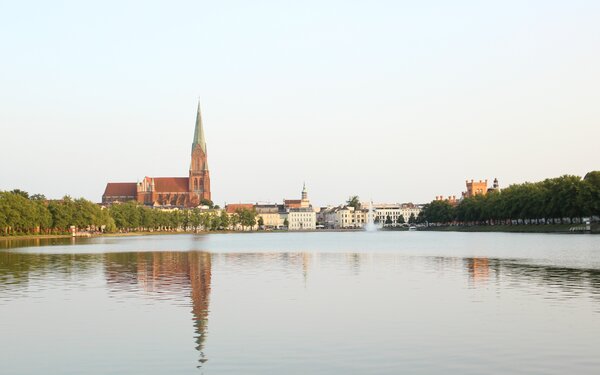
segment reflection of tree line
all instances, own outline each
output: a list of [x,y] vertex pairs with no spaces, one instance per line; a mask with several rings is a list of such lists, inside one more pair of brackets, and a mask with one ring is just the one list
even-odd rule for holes
[[50,245],[66,245],[74,243],[77,241],[82,241],[85,239],[79,238],[77,239],[75,238],[25,238],[27,239],[22,238],[14,237],[16,238],[2,238],[0,241],[0,249],[7,249],[23,247],[52,246]]
[[545,265],[529,264],[515,260],[479,258],[465,258],[464,263],[471,280],[475,282],[488,280],[493,274],[496,279],[501,277],[525,286],[531,285],[533,283],[546,287],[548,286],[557,288],[557,292],[565,293],[567,297],[572,296],[586,292],[590,292],[595,296],[600,297],[600,270],[596,269],[585,269]]
[[62,276],[66,278],[71,275],[79,275],[91,272],[94,267],[102,261],[102,254],[33,254],[14,252],[0,251],[0,290],[19,289],[26,288],[31,279],[41,279],[49,274]]

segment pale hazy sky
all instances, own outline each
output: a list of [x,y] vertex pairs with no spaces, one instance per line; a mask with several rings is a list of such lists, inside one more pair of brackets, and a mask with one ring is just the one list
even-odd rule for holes
[[19,188],[54,198],[67,194],[100,201],[106,182],[136,181],[146,176],[187,176],[197,100],[201,96],[214,202],[271,201],[298,197],[304,180],[316,205],[341,204],[350,194],[381,202],[429,202],[436,195],[460,194],[466,179],[499,179],[502,185],[600,169],[600,1],[304,1],[38,1],[0,1],[0,190]]

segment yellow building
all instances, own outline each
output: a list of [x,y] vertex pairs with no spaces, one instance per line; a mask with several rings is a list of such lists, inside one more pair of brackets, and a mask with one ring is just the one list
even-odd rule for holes
[[254,206],[257,213],[257,220],[262,217],[264,228],[278,229],[283,226],[285,218],[281,215],[280,211],[280,207],[276,204],[258,204]]
[[464,198],[472,197],[478,195],[487,195],[488,185],[487,179],[483,181],[482,180],[476,181],[472,180],[470,181],[466,180],[466,185],[467,191],[462,193]]

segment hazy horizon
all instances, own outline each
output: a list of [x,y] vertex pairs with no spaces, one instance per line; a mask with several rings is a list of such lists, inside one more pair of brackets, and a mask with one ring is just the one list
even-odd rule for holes
[[593,1],[547,1],[487,3],[430,1],[423,3],[385,1],[275,2],[95,2],[22,2],[0,3],[0,37],[3,47],[0,75],[1,190],[21,189],[56,199],[66,194],[99,202],[107,182],[135,182],[146,176],[187,176],[197,103],[200,96],[207,144],[213,199],[217,204],[262,201],[279,202],[284,198],[298,198],[304,181],[314,205],[340,204],[351,195],[378,202],[429,202],[437,195],[460,195],[467,179],[499,179],[501,186],[568,174],[581,175],[600,168],[596,155],[600,136],[598,89],[600,85],[600,3]]

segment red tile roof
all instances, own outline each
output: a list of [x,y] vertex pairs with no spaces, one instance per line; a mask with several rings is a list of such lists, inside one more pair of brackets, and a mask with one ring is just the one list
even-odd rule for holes
[[242,209],[247,209],[251,210],[254,208],[254,204],[243,204],[239,203],[241,204],[227,204],[225,208],[227,213],[235,213],[237,210]]
[[288,199],[284,200],[284,205],[289,208],[300,208],[301,206],[301,200],[291,200]]
[[155,177],[151,179],[153,179],[155,184],[155,191],[160,193],[189,192],[189,177]]
[[105,191],[103,196],[122,197],[130,197],[135,198],[137,191],[136,183],[107,183]]

